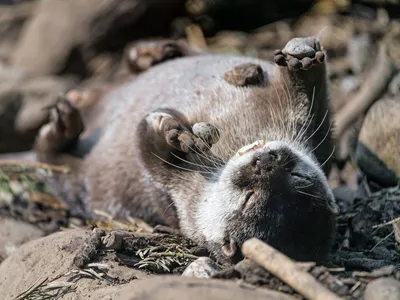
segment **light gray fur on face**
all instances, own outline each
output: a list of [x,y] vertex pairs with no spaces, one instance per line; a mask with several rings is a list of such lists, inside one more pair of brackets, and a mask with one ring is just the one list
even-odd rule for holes
[[[290,150],[299,160],[291,173],[295,172],[309,178],[323,188],[318,193],[322,199],[326,199],[326,204],[333,212],[337,213],[337,206],[331,189],[325,176],[313,157],[303,149],[282,141],[272,141],[265,144],[262,148],[239,155],[233,156],[227,163],[218,180],[205,190],[198,202],[196,220],[196,224],[200,233],[210,241],[221,244],[223,244],[225,237],[226,222],[233,213],[241,208],[245,195],[238,188],[233,188],[233,184],[231,180],[232,174],[237,171],[240,167],[251,163],[254,154],[262,151],[277,150],[285,148]],[[293,184],[296,188],[296,180],[294,179]],[[321,201],[321,199],[316,199],[316,201]]]

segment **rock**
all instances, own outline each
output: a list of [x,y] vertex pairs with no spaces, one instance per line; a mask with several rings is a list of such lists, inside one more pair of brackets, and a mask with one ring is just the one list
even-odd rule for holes
[[366,175],[368,179],[374,181],[382,186],[391,186],[396,185],[400,177],[400,103],[399,99],[392,99],[388,98],[377,101],[368,111],[362,125],[358,140],[356,151],[356,161],[358,166]]
[[0,217],[0,258],[4,259],[9,256],[17,250],[20,246],[29,241],[34,240],[43,236],[44,235],[43,231],[34,226],[30,224],[8,218]]
[[56,233],[27,243],[22,246],[0,264],[0,295],[2,295],[2,299],[13,299],[19,294],[27,290],[34,284],[44,280],[47,278],[49,282],[59,282],[63,283],[68,282],[74,285],[62,299],[80,299],[84,300],[95,299],[114,299],[119,293],[119,289],[131,280],[145,278],[149,277],[146,273],[120,264],[112,257],[102,256],[100,262],[98,257],[95,261],[100,266],[84,266],[83,270],[92,270],[93,274],[104,272],[107,276],[103,275],[107,280],[101,277],[91,276],[89,272],[85,275],[80,275],[81,269],[77,269],[74,265],[74,259],[80,252],[83,246],[90,236],[90,231],[86,231],[81,229],[75,229]]
[[57,99],[58,94],[66,91],[75,85],[75,81],[71,79],[52,77],[40,77],[33,79],[22,76],[18,80],[2,82],[0,84],[0,153],[16,151],[22,151],[29,150],[31,147],[37,132],[41,125],[47,121],[47,112],[44,108],[49,105],[54,104]]
[[396,280],[392,278],[381,278],[374,280],[367,285],[364,296],[364,300],[396,300],[400,299],[400,281]]
[[44,279],[47,277],[53,277],[60,276],[72,269],[73,259],[84,240],[88,235],[86,231],[70,230],[72,231],[61,232],[36,240],[27,243],[21,247],[12,255],[2,262],[0,266],[0,294],[6,299],[14,299],[20,293],[27,289],[39,279]]
[[257,299],[268,300],[294,300],[294,298],[288,295],[263,288],[260,288],[248,285],[244,286],[232,281],[227,281],[212,279],[204,279],[173,276],[158,276],[150,279],[134,281],[122,288],[119,295],[115,300],[176,300],[182,300],[190,298],[192,300],[205,300],[203,299],[213,300]]
[[239,86],[243,86],[262,85],[264,82],[264,74],[262,69],[260,65],[255,64],[251,63],[246,63],[237,66],[224,74],[224,80],[228,83],[232,85]]
[[393,96],[400,95],[400,72],[396,75],[395,75],[390,83],[388,88],[391,95]]
[[376,46],[373,43],[372,39],[368,33],[363,33],[353,36],[353,38],[348,41],[348,45],[347,49],[348,53],[349,61],[351,65],[352,69],[355,74],[359,74],[366,70],[367,68],[371,66],[371,62],[374,62],[373,57],[375,57],[377,52]]
[[220,271],[220,268],[217,266],[215,262],[208,257],[200,257],[187,266],[185,270],[182,274],[182,276],[188,277],[205,278],[209,278],[213,275]]
[[23,133],[34,130],[42,125],[47,119],[47,112],[44,108],[55,103],[57,97],[60,93],[64,93],[75,85],[75,81],[72,79],[67,79],[55,77],[40,77],[28,81],[19,89],[24,95],[24,100],[21,109],[16,117],[15,126],[17,131]]
[[[183,0],[171,0],[167,1],[149,0],[110,0],[106,1],[90,0],[83,1],[79,0],[41,0],[38,4],[36,13],[32,19],[26,23],[11,60],[13,66],[24,68],[33,74],[40,75],[46,75],[64,72],[87,76],[87,61],[97,53],[106,50],[120,50],[128,41],[151,35],[158,35],[166,31],[170,22],[175,15],[183,6]],[[153,22],[154,18],[158,22]]]
[[345,95],[347,95],[351,93],[356,91],[360,86],[360,81],[359,77],[353,76],[345,76],[342,80],[340,84],[341,89]]
[[0,5],[0,37],[1,35],[0,44],[0,61],[4,61],[6,62],[10,59],[10,55],[14,50],[20,34],[21,29],[22,29],[25,22],[30,18],[33,13],[37,3],[37,1],[31,1],[17,4],[15,2],[11,3],[14,5]]

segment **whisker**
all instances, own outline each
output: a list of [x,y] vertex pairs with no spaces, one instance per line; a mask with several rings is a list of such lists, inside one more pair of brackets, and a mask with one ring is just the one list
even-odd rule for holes
[[325,140],[329,134],[330,133],[331,125],[332,124],[330,124],[326,133],[324,137],[318,145],[311,150],[311,152],[314,152]]
[[322,200],[324,200],[324,199],[316,195],[312,195],[314,194],[307,193],[303,191],[296,190],[297,192],[308,196]]
[[322,163],[320,167],[322,168],[328,161],[333,155],[334,154],[336,145],[335,146],[334,144],[333,149],[331,153],[328,158],[323,162],[325,163]]
[[328,114],[328,110],[327,110],[322,120],[317,128],[304,142],[305,143],[310,140],[320,128],[323,124],[324,121]]
[[200,168],[204,168],[210,171],[212,171],[209,169],[217,169],[219,168],[203,165],[197,164],[195,163],[184,159],[175,154],[176,153],[171,152],[172,155],[178,159],[188,164],[189,164],[200,167]]
[[211,172],[203,171],[199,171],[191,169],[180,167],[182,166],[175,165],[171,163],[164,159],[152,152],[151,152],[152,154],[165,163],[166,163],[174,167],[185,171],[194,172],[198,172],[208,174],[214,174]]

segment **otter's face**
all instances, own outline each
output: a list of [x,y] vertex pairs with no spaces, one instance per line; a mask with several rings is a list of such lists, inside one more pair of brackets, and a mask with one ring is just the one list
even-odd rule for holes
[[337,206],[325,176],[312,157],[283,142],[270,142],[236,154],[227,164],[217,180],[199,203],[196,220],[202,234],[220,260],[235,261],[241,258],[240,248],[244,241],[252,237],[256,237],[266,242],[296,260],[321,260],[327,255],[330,249],[336,226],[334,214],[337,213]]

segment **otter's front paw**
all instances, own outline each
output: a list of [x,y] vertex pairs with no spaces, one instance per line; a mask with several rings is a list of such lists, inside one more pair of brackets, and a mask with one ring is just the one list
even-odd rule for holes
[[313,65],[318,64],[324,62],[325,58],[325,54],[322,50],[318,37],[307,37],[305,38],[294,38],[287,43],[285,47],[281,50],[276,50],[274,53],[274,60],[277,65],[286,67],[287,66],[290,71],[296,71],[300,69],[305,70],[310,69]]
[[55,134],[59,140],[70,140],[75,138],[79,136],[83,131],[84,127],[81,115],[77,107],[70,101],[64,96],[60,96],[56,104],[45,108],[49,110],[49,122],[45,126],[50,129]]
[[72,139],[80,135],[84,128],[84,127],[80,113],[77,107],[70,101],[64,97],[60,97],[57,102],[54,106],[48,107],[50,110],[50,120],[48,124],[52,126],[56,132],[60,135],[60,138],[67,140]]
[[181,49],[177,42],[173,41],[153,41],[151,42],[141,42],[137,44],[132,46],[126,51],[125,58],[129,67],[131,71],[135,73],[144,71],[155,65],[168,60],[179,57],[184,56]]
[[49,110],[49,122],[43,126],[42,126],[36,139],[36,148],[39,152],[44,151],[44,152],[53,151],[60,151],[71,142],[75,141],[84,130],[84,125],[79,111],[69,100],[64,97],[60,97],[55,105],[45,108]]
[[192,151],[196,152],[197,151],[203,152],[209,150],[212,144],[217,143],[219,135],[216,127],[207,123],[194,123],[192,131],[189,127],[191,126],[185,126],[183,121],[176,117],[168,113],[162,112],[153,112],[146,119],[148,124],[151,124],[154,131],[163,136],[167,144],[173,148],[186,153]]

